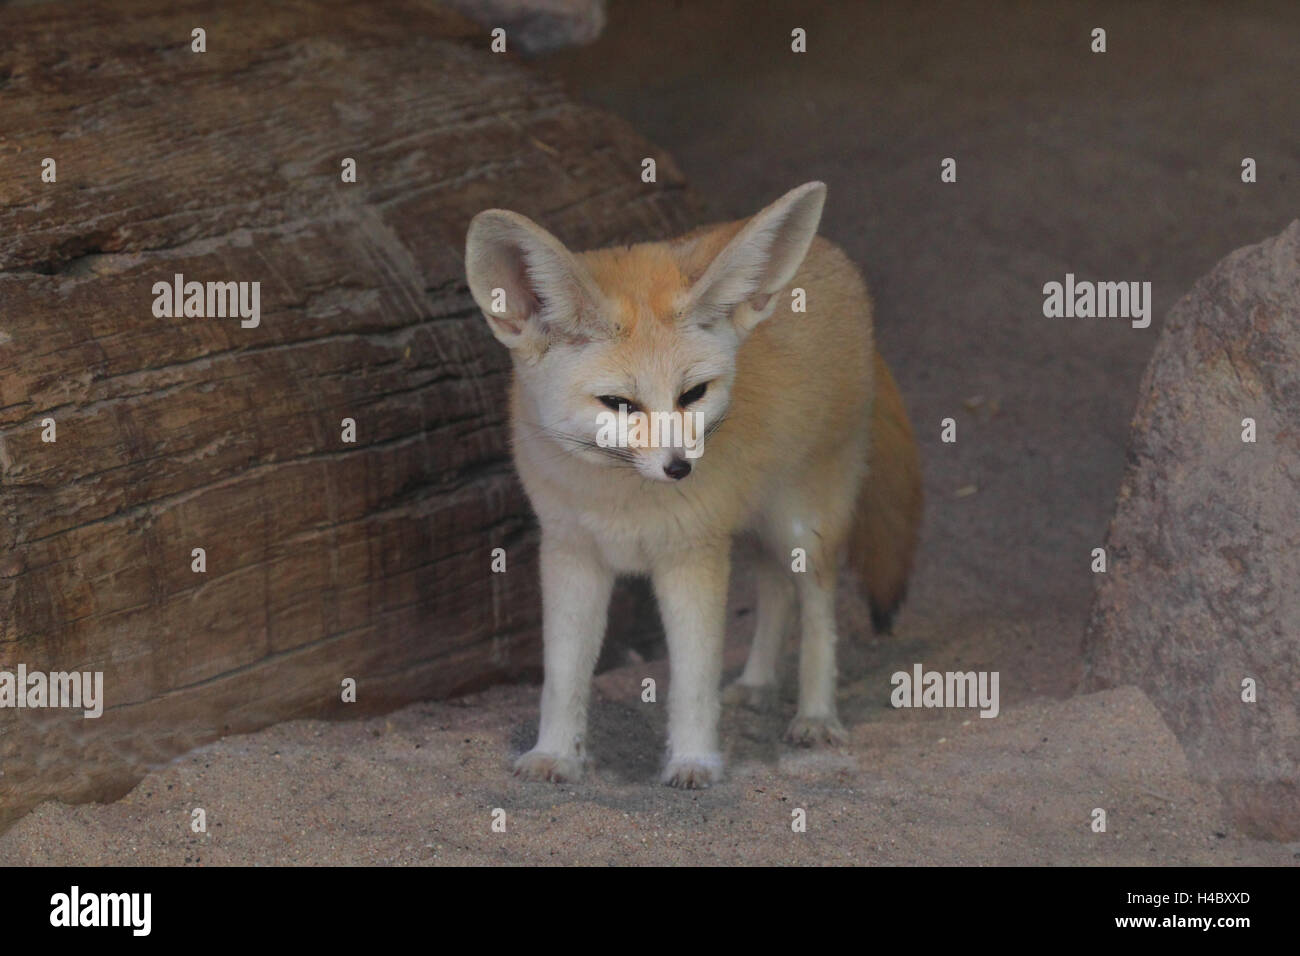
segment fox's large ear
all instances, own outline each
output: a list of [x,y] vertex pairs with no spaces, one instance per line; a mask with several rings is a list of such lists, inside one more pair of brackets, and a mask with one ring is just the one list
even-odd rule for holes
[[777,304],[775,295],[792,280],[805,257],[818,228],[826,193],[825,183],[811,182],[795,188],[751,218],[711,263],[689,292],[687,311],[697,321],[707,324],[729,317],[741,334],[746,334],[772,313]]
[[512,349],[527,347],[541,353],[552,335],[578,337],[596,320],[599,292],[582,265],[557,238],[524,216],[507,210],[489,209],[474,216],[467,233],[466,269],[469,288],[496,338]]

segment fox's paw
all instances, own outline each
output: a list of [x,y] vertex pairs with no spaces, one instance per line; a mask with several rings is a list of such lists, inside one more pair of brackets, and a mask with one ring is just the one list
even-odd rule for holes
[[670,786],[681,789],[705,789],[721,780],[723,764],[721,757],[715,754],[698,756],[674,758],[670,760],[663,776],[663,782]]
[[723,703],[727,706],[741,706],[755,711],[764,712],[770,711],[774,707],[777,697],[777,690],[775,685],[769,684],[757,685],[745,684],[738,680],[725,687],[723,694]]
[[812,717],[796,716],[789,726],[785,734],[785,741],[798,746],[845,745],[849,740],[847,731],[835,716]]
[[578,781],[584,772],[581,759],[575,756],[563,756],[534,749],[520,756],[514,764],[514,775],[526,781],[561,783]]

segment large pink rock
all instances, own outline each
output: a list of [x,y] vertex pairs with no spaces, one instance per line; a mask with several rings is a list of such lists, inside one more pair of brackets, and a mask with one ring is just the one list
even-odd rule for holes
[[[1110,565],[1101,580],[1087,639],[1089,689],[1137,683],[1153,699],[1179,738],[1196,773],[1217,783],[1231,820],[1252,835],[1288,840],[1300,838],[1300,417],[1300,224],[1297,220],[1278,236],[1228,255],[1175,306],[1168,318],[1143,381],[1129,444],[1129,463],[1106,544]],[[1243,442],[1243,418],[1254,419],[1258,441]],[[1257,702],[1243,702],[1243,681],[1256,684]]]

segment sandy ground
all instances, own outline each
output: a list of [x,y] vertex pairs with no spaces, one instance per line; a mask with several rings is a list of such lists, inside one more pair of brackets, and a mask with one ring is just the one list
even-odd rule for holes
[[[593,713],[594,771],[578,786],[523,785],[508,776],[509,756],[529,747],[536,725],[537,689],[512,686],[356,723],[295,722],[219,742],[156,771],[119,802],[101,806],[44,805],[0,838],[0,863],[903,863],[1296,864],[1300,847],[1254,842],[1220,822],[1215,792],[1191,780],[1180,748],[1144,694],[1132,688],[1075,697],[1093,582],[1087,555],[1105,538],[1138,382],[1166,309],[1226,252],[1278,232],[1300,212],[1300,125],[1296,125],[1300,15],[1293,4],[832,4],[726,3],[613,4],[607,35],[595,45],[540,61],[582,95],[624,116],[675,156],[716,219],[749,214],[797,183],[820,177],[831,187],[823,231],[861,263],[877,297],[878,338],[918,423],[929,502],[912,597],[890,639],[871,638],[855,598],[844,598],[841,708],[852,737],[847,748],[799,752],[776,742],[794,707],[790,687],[772,715],[728,711],[723,730],[732,773],[720,788],[686,795],[654,785],[663,743],[663,705],[640,702],[640,680],[665,666],[614,647]],[[1070,272],[1092,279],[1153,281],[1156,320],[1147,331],[1100,320],[1071,323],[1043,319],[1041,286]],[[888,706],[889,674],[921,662],[928,668],[999,671],[1003,713],[989,721],[972,712],[896,711]],[[732,599],[732,666],[753,616],[742,578]],[[1089,54],[1086,38],[1094,25],[1107,27],[1111,53]],[[810,53],[788,53],[791,26],[808,29]],[[1259,183],[1239,182],[1241,156],[1259,161]],[[958,158],[958,183],[939,183],[939,161]],[[939,419],[957,419],[958,443],[939,443]],[[188,832],[191,808],[206,808],[208,834]],[[791,833],[791,809],[807,811],[807,833]],[[1095,807],[1107,809],[1107,833],[1088,827]],[[506,833],[491,832],[491,810],[506,810]]]
[[[653,785],[664,708],[639,702],[641,667],[603,674],[594,745],[601,762],[580,785],[556,786],[517,783],[508,773],[502,754],[524,745],[536,701],[530,688],[504,687],[454,701],[416,705],[385,717],[350,723],[299,721],[211,745],[151,774],[125,798],[106,806],[40,806],[0,841],[0,864],[272,865],[691,864],[1293,864],[1296,848],[1243,840],[1217,828],[1215,800],[1189,781],[1176,743],[1143,694],[1126,688],[1055,703],[1031,702],[995,720],[933,711],[902,717],[877,700],[871,718],[852,725],[850,746],[838,751],[792,750],[773,743],[779,721],[747,713],[730,714],[725,722],[733,772],[723,786],[685,793]],[[193,834],[188,827],[195,806],[207,812],[207,834]],[[1108,809],[1106,833],[1090,830],[1094,806]],[[494,808],[505,810],[505,832],[492,831]],[[807,831],[792,832],[793,813],[803,810]]]
[[[509,865],[904,864],[1295,865],[1300,847],[1249,840],[1220,824],[1217,794],[1190,779],[1181,749],[1145,694],[1133,687],[1059,700],[1022,690],[1003,696],[1001,715],[987,720],[973,710],[897,710],[889,705],[889,673],[916,658],[917,645],[905,639],[845,643],[842,707],[851,740],[841,748],[813,750],[785,746],[778,738],[794,711],[793,654],[788,655],[781,697],[767,712],[729,707],[722,723],[729,771],[721,786],[687,793],[656,785],[665,731],[666,661],[635,662],[598,675],[592,711],[592,768],[574,785],[524,784],[509,775],[509,761],[535,740],[537,695],[532,687],[500,687],[459,699],[415,705],[386,716],[353,722],[293,721],[256,734],[230,737],[181,757],[151,774],[121,800],[105,805],[44,804],[0,837],[0,865]],[[741,585],[730,604],[729,666],[739,668],[753,605]],[[640,699],[646,677],[658,683],[657,703]],[[194,809],[205,810],[207,833],[191,832]],[[863,609],[846,596],[840,616],[853,620]],[[1106,832],[1092,830],[1095,809],[1106,810]],[[504,833],[492,830],[497,809],[504,811]],[[807,823],[804,832],[793,831],[796,810]]]

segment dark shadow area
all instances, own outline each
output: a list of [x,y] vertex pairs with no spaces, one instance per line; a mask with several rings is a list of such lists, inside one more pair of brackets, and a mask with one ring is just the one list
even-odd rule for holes
[[[761,3],[719,0],[710,3],[611,3],[608,32],[595,44],[540,60],[539,68],[561,74],[578,94],[623,116],[671,152],[716,219],[749,215],[796,184],[818,178],[829,184],[823,231],[859,262],[876,296],[878,346],[893,365],[921,441],[928,507],[911,599],[897,625],[898,639],[919,640],[926,663],[1002,668],[1004,695],[1069,694],[1079,676],[1079,645],[1093,590],[1089,551],[1102,543],[1125,461],[1124,449],[1137,386],[1167,309],[1230,250],[1276,233],[1300,212],[1300,182],[1286,174],[1299,157],[1300,11],[1292,4]],[[1152,326],[1137,330],[1121,319],[1050,319],[1043,316],[1043,285],[1070,273],[1081,279],[1152,282]],[[791,53],[791,29],[807,30],[808,53]],[[1090,52],[1092,28],[1107,30],[1107,53]],[[1242,158],[1257,160],[1258,183],[1241,182]],[[940,182],[940,163],[957,160],[957,182]],[[940,421],[957,422],[957,442],[940,442]]]

